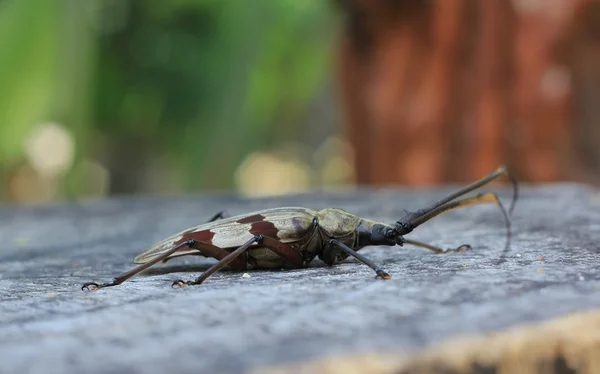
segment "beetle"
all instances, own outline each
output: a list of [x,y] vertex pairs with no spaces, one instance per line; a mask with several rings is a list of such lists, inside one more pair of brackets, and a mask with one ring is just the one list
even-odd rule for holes
[[[503,213],[507,231],[506,251],[510,244],[510,223],[509,219],[518,197],[517,181],[512,177],[505,166],[501,166],[488,175],[423,209],[406,213],[404,217],[391,224],[359,217],[339,208],[328,208],[317,211],[300,207],[287,207],[268,209],[228,218],[223,212],[218,213],[206,223],[186,230],[162,240],[134,258],[138,266],[115,277],[112,282],[101,284],[90,282],[83,284],[82,289],[92,290],[119,285],[136,274],[159,262],[165,262],[172,258],[188,255],[198,255],[215,258],[219,261],[193,281],[175,280],[172,287],[182,287],[201,284],[214,273],[226,267],[235,270],[290,268],[302,268],[317,257],[330,266],[351,256],[375,271],[376,278],[387,279],[392,278],[386,271],[356,251],[367,246],[402,246],[406,244],[424,248],[437,254],[466,251],[472,247],[466,244],[448,250],[403,237],[420,225],[440,214],[461,207],[484,203],[493,203],[499,206]],[[487,193],[465,198],[458,198],[487,184],[503,175],[508,175],[513,185],[513,197],[508,214],[496,193]]]

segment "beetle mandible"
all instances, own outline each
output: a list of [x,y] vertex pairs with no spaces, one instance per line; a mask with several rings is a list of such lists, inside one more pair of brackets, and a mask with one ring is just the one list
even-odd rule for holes
[[[510,222],[508,216],[512,211],[518,196],[518,185],[505,166],[501,166],[494,172],[423,209],[410,212],[393,224],[388,224],[359,217],[338,208],[327,208],[319,211],[298,207],[287,207],[268,209],[234,217],[226,217],[221,211],[206,223],[183,231],[159,242],[135,258],[133,262],[140,265],[115,277],[112,282],[101,284],[90,282],[83,284],[82,289],[97,289],[119,285],[136,274],[159,262],[186,255],[198,255],[215,258],[219,261],[193,281],[175,280],[172,287],[181,287],[201,284],[211,275],[227,266],[235,270],[287,268],[302,268],[317,257],[330,266],[351,256],[375,271],[377,278],[390,279],[390,275],[379,266],[356,251],[367,246],[391,246],[409,244],[427,249],[437,254],[462,251],[471,248],[467,243],[452,249],[445,249],[403,237],[420,225],[438,215],[456,208],[483,203],[495,203],[503,211],[507,232],[506,250],[510,244]],[[489,183],[503,175],[509,176],[513,185],[513,197],[508,215],[496,193],[486,193],[462,199],[458,198]]]

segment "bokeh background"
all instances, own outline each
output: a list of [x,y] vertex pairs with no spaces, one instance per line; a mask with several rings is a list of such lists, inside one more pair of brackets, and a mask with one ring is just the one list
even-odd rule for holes
[[1,0],[0,9],[0,197],[5,203],[32,203],[101,198],[117,195],[175,195],[228,189],[250,196],[301,192],[321,188],[341,188],[357,185],[427,186],[451,182],[467,182],[491,172],[500,164],[507,164],[520,180],[534,182],[571,181],[600,183],[600,2],[595,0],[257,0]]

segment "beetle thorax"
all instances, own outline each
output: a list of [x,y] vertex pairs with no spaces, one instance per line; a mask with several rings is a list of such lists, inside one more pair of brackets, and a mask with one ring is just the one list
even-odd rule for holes
[[360,224],[361,218],[338,208],[327,208],[318,212],[317,215],[320,229],[326,233],[329,237],[343,237],[355,233],[358,226]]

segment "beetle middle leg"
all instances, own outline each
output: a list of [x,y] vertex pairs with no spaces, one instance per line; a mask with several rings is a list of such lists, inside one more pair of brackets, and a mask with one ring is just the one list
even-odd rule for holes
[[338,240],[334,239],[330,239],[323,253],[323,257],[327,263],[332,263],[336,256],[336,252],[340,251],[340,250],[345,252],[349,255],[355,258],[364,264],[368,266],[376,272],[378,278],[387,279],[391,279],[391,276],[380,267],[370,260],[357,252]]
[[201,284],[209,277],[229,264],[249,249],[252,245],[257,244],[270,249],[298,268],[304,264],[304,260],[301,255],[286,244],[276,239],[260,234],[258,234],[219,261],[206,271],[194,281],[175,280],[172,285],[174,287],[182,287]]

